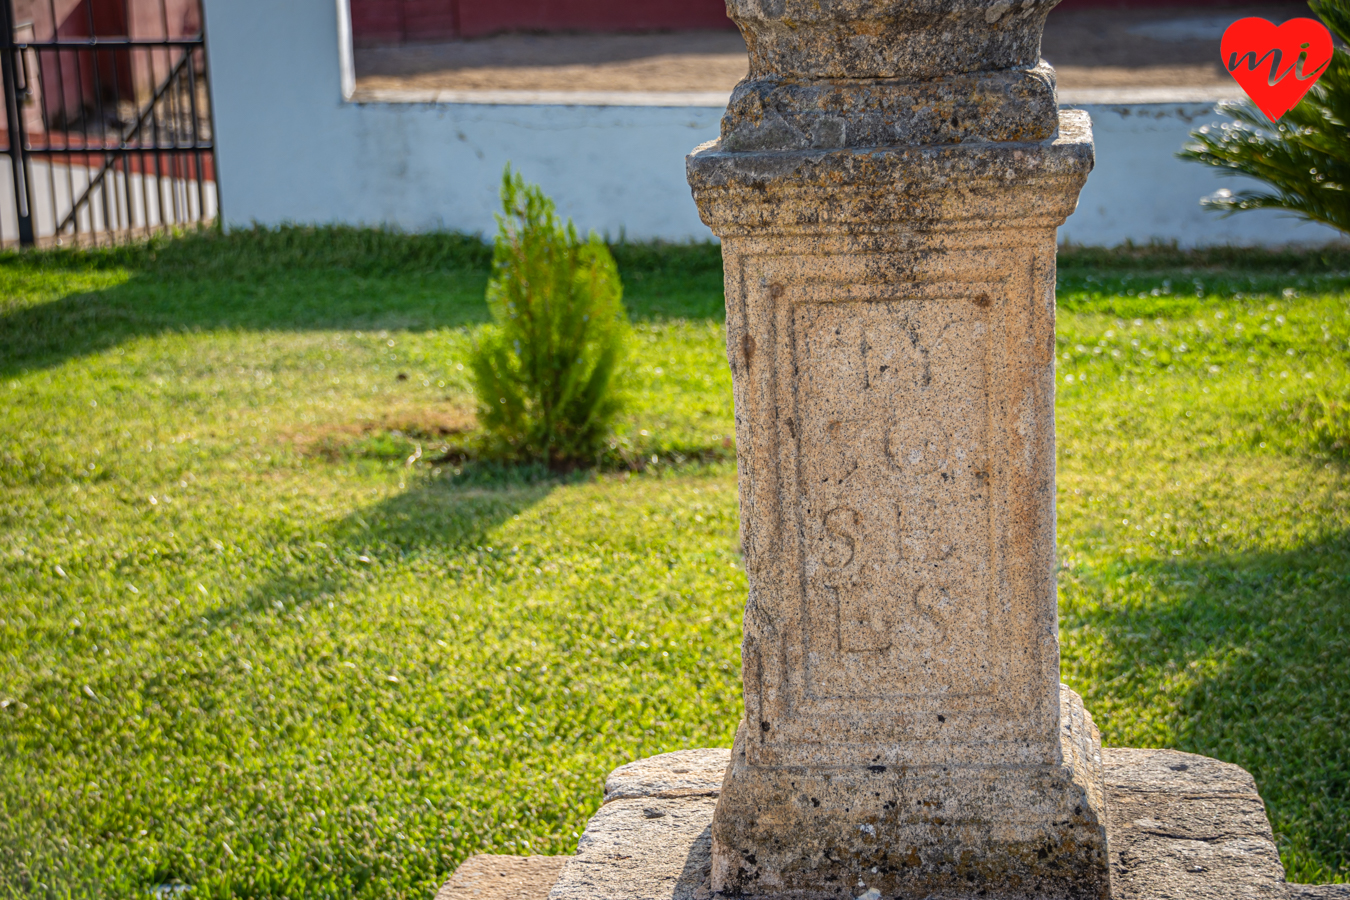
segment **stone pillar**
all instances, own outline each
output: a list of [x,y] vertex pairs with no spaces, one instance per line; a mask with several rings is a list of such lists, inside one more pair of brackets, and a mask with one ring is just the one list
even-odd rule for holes
[[1078,698],[1059,684],[1055,578],[1054,313],[1056,229],[1073,209],[1093,161],[1087,114],[1057,111],[1053,70],[1039,58],[1041,28],[1055,0],[727,0],[750,49],[750,73],[732,95],[720,138],[688,157],[688,176],[702,217],[724,243],[729,361],[733,370],[742,526],[750,586],[743,647],[745,711],[712,825],[712,889],[727,896],[859,897],[1103,898],[1109,896],[1100,737]]

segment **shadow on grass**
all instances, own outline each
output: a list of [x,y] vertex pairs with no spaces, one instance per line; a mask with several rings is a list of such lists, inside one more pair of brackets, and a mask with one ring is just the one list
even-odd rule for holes
[[[56,365],[71,357],[102,351],[135,337],[175,331],[380,329],[426,331],[480,324],[488,319],[483,297],[491,263],[491,247],[478,235],[446,233],[409,234],[341,226],[208,231],[113,248],[0,254],[0,281],[20,284],[20,300],[0,298],[0,376]],[[1189,273],[1203,277],[1218,293],[1317,277],[1323,287],[1350,283],[1350,249],[1338,245],[1313,250],[1265,251],[1231,247],[1190,251],[1157,245],[1111,249],[1062,247],[1058,260],[1065,308],[1096,309],[1127,315],[1179,314],[1189,301],[1179,296],[1119,297]],[[714,244],[619,243],[611,246],[625,286],[625,303],[633,320],[724,318],[721,248]],[[71,282],[126,272],[130,278],[105,289],[69,292]],[[56,294],[51,300],[33,300],[31,295]]]
[[[451,483],[445,479],[410,480],[410,489],[298,536],[282,522],[271,536],[262,571],[238,571],[253,582],[234,594],[155,629],[158,648],[103,681],[90,677],[89,703],[54,727],[36,715],[3,721],[0,756],[31,744],[51,753],[90,751],[81,764],[118,783],[111,807],[63,792],[69,764],[36,765],[0,796],[35,814],[0,817],[0,896],[147,896],[161,885],[180,881],[195,886],[189,897],[363,896],[362,885],[447,871],[459,844],[433,827],[431,851],[392,841],[386,803],[411,807],[409,780],[422,764],[420,756],[394,757],[387,776],[397,787],[376,792],[383,816],[359,793],[361,777],[325,777],[324,739],[358,744],[372,733],[399,732],[405,715],[416,717],[416,704],[387,704],[384,693],[367,688],[339,703],[321,673],[354,656],[366,666],[381,656],[380,642],[430,643],[424,625],[405,620],[386,577],[445,579],[429,597],[448,621],[457,601],[450,568],[486,543],[494,528],[547,497],[563,480],[515,469]],[[47,670],[26,687],[34,706],[62,693],[61,677]],[[231,870],[219,846],[227,838],[246,861],[252,853],[267,857],[263,866]],[[250,658],[290,669],[253,678],[236,664]],[[144,710],[157,724],[140,731],[123,721],[128,709]],[[163,786],[155,775],[191,772],[190,783]],[[194,793],[203,779],[224,793]],[[481,838],[460,821],[470,847]],[[366,725],[350,728],[347,719],[367,716]],[[297,842],[277,851],[278,836]],[[83,852],[68,853],[73,834]],[[93,760],[112,757],[106,771]]]
[[306,554],[267,574],[236,601],[217,606],[202,616],[213,627],[232,625],[271,610],[304,611],[362,583],[373,581],[396,568],[416,563],[422,557],[440,558],[484,547],[489,533],[496,527],[545,499],[557,486],[586,477],[583,473],[572,477],[554,475],[539,467],[509,467],[475,464],[441,477],[423,478],[406,491],[358,511],[332,524],[316,541],[306,543],[300,552]]
[[[489,320],[484,295],[491,264],[491,248],[478,237],[446,233],[412,234],[341,227],[207,231],[123,247],[89,251],[62,250],[0,255],[0,278],[27,294],[56,293],[55,299],[32,302],[0,301],[0,376],[57,365],[69,358],[102,351],[136,337],[161,333],[225,330],[290,331],[355,329],[429,331],[481,324]],[[626,288],[626,303],[633,319],[722,317],[720,249],[714,245],[620,245],[613,248]],[[118,277],[124,271],[130,277],[105,289],[62,293],[63,286],[83,280]]]
[[[56,299],[26,303],[9,301],[0,317],[0,371],[8,373],[59,364],[68,358],[99,352],[145,334],[225,330],[284,331],[351,329],[390,329],[429,330],[479,323],[488,319],[483,297],[491,251],[475,238],[452,235],[405,235],[353,229],[262,229],[224,234],[208,232],[101,251],[66,251],[0,256],[0,277],[17,282],[28,293],[56,292]],[[105,289],[61,294],[66,285],[116,278],[123,272],[130,277]]]
[[[1096,660],[1069,663],[1087,675],[1088,703],[1107,710],[1169,709],[1163,722],[1138,723],[1159,741],[1243,766],[1254,775],[1270,812],[1290,881],[1321,883],[1350,875],[1350,532],[1342,532],[1286,553],[1253,553],[1169,562],[1122,564],[1102,571],[1073,574],[1063,624],[1066,632],[1080,630],[1105,644]],[[1108,737],[1115,730],[1109,710],[1101,720]]]

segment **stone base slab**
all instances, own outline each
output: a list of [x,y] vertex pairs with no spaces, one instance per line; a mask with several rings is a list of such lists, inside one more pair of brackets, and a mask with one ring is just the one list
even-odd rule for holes
[[569,857],[495,855],[491,854],[477,854],[462,862],[451,878],[437,892],[434,900],[545,900]]
[[1289,895],[1272,830],[1253,778],[1240,767],[1193,754],[1158,750],[1119,749],[1104,751],[1108,801],[1108,832],[1114,897],[1169,900],[1229,900],[1265,898],[1285,900]]
[[886,896],[944,899],[977,894],[987,900],[1107,900],[1109,876],[1100,735],[1077,694],[1060,686],[1060,761],[1053,764],[971,765],[956,753],[942,765],[900,766],[882,764],[818,766],[754,766],[747,763],[745,723],[738,732],[712,827],[712,890],[719,894],[780,900],[847,900],[873,889]]
[[[1112,900],[1350,900],[1350,888],[1287,885],[1266,813],[1252,777],[1239,767],[1201,756],[1174,751],[1105,748],[1102,753],[1108,815]],[[606,784],[606,795],[623,797],[606,803],[591,820],[574,856],[569,858],[548,900],[715,900],[710,886],[712,819],[717,800],[708,791],[714,754],[720,754],[723,768],[731,763],[730,751],[699,750],[665,754],[616,771]],[[863,885],[850,890],[851,897],[873,900],[893,900]],[[681,793],[680,768],[690,777],[689,790]],[[657,796],[641,796],[643,783],[655,786]]]
[[1350,884],[1329,884],[1325,885],[1289,885],[1289,897],[1293,900],[1350,900]]

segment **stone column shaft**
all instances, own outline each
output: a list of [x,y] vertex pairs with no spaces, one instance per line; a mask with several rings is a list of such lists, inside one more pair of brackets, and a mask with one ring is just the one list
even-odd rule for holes
[[[728,355],[734,380],[742,525],[750,586],[743,644],[745,712],[713,825],[713,890],[732,896],[854,897],[874,888],[884,897],[1100,898],[1108,895],[1099,736],[1075,695],[1060,688],[1054,567],[1054,299],[1056,228],[1073,209],[1093,159],[1087,114],[1055,111],[1053,73],[1038,57],[1039,29],[1049,4],[932,0],[926,18],[905,18],[903,5],[855,0],[834,4],[730,2],[751,47],[751,75],[734,93],[721,138],[689,156],[689,176],[702,216],[724,242]],[[966,57],[939,39],[945,23],[967,24]],[[924,49],[949,60],[947,75],[930,76]]]

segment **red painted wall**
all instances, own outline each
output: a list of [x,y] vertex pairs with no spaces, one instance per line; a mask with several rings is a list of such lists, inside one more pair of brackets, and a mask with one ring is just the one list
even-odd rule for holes
[[504,31],[570,31],[603,32],[714,29],[727,29],[735,27],[726,16],[724,0],[350,0],[354,40],[364,44],[391,42],[444,40],[459,37],[477,37]]
[[1108,9],[1171,9],[1179,7],[1205,7],[1218,8],[1238,6],[1297,3],[1306,6],[1305,0],[1063,0],[1054,9],[1059,10]]
[[[354,40],[362,44],[444,40],[462,37],[477,37],[504,31],[569,31],[606,32],[665,30],[722,29],[735,27],[726,17],[724,0],[350,0]],[[1160,8],[1180,6],[1232,6],[1235,0],[1063,0],[1058,9],[1115,8]]]

